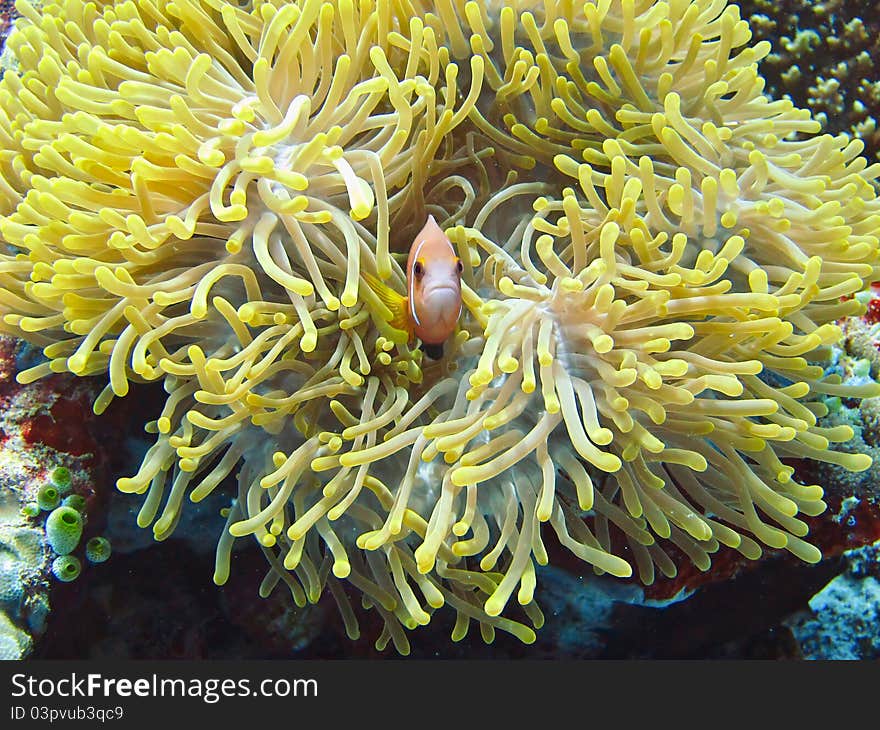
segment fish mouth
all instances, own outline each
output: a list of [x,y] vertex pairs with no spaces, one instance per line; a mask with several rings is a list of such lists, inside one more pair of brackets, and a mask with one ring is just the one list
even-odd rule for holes
[[438,285],[427,287],[423,290],[423,296],[432,296],[436,294],[447,293],[459,298],[461,294],[461,288],[448,284],[438,284]]

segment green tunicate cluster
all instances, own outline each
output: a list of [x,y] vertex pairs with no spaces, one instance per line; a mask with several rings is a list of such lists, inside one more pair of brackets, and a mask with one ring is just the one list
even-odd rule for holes
[[68,492],[71,487],[71,474],[69,468],[62,466],[60,466],[53,469],[50,474],[50,480],[59,490],[62,494]]
[[82,516],[78,511],[68,506],[61,506],[51,512],[46,521],[46,533],[49,544],[56,554],[65,555],[73,551],[78,544],[82,533]]
[[81,573],[81,563],[79,559],[71,555],[61,555],[54,560],[52,564],[52,572],[59,581],[68,582],[75,580]]
[[111,545],[108,539],[101,536],[97,536],[90,539],[86,544],[85,554],[88,561],[92,563],[101,563],[106,561],[111,555]]
[[38,502],[28,502],[21,507],[21,512],[23,516],[31,518],[39,515],[41,511]]
[[55,509],[59,505],[61,498],[58,488],[48,482],[39,487],[37,494],[37,503],[41,510],[49,511]]
[[67,496],[62,500],[62,504],[72,508],[81,513],[85,510],[86,500],[83,496],[76,494],[72,494]]

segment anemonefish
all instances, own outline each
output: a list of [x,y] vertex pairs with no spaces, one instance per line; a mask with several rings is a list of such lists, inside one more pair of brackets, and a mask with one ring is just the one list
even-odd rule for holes
[[433,218],[429,216],[425,225],[416,236],[410,248],[406,271],[407,296],[402,295],[369,274],[364,275],[367,282],[392,313],[391,325],[408,333],[410,340],[417,338],[422,342],[422,348],[430,358],[439,359],[443,354],[443,345],[454,331],[460,316],[462,307],[461,281],[462,263],[449,239]]

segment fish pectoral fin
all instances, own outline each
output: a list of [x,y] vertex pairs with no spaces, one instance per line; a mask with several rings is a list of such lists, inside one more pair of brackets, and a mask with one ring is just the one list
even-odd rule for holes
[[367,272],[361,272],[362,277],[376,294],[379,299],[387,308],[393,312],[400,308],[401,304],[406,298],[380,280],[375,276]]
[[390,317],[382,317],[394,328],[402,331],[412,338],[412,329],[408,315],[408,298],[402,295],[368,272],[361,272],[362,277],[381,303],[390,312]]
[[408,298],[404,297],[401,301],[400,308],[399,310],[392,309],[392,318],[390,321],[390,325],[395,328],[406,332],[412,339],[412,329],[409,318],[407,314],[409,302]]

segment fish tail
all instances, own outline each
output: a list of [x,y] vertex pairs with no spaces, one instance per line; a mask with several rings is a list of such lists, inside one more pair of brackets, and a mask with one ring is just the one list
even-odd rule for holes
[[405,332],[411,340],[413,332],[408,313],[408,298],[402,295],[388,286],[372,274],[362,271],[361,276],[377,296],[379,300],[391,313],[391,317],[387,321],[394,328]]

